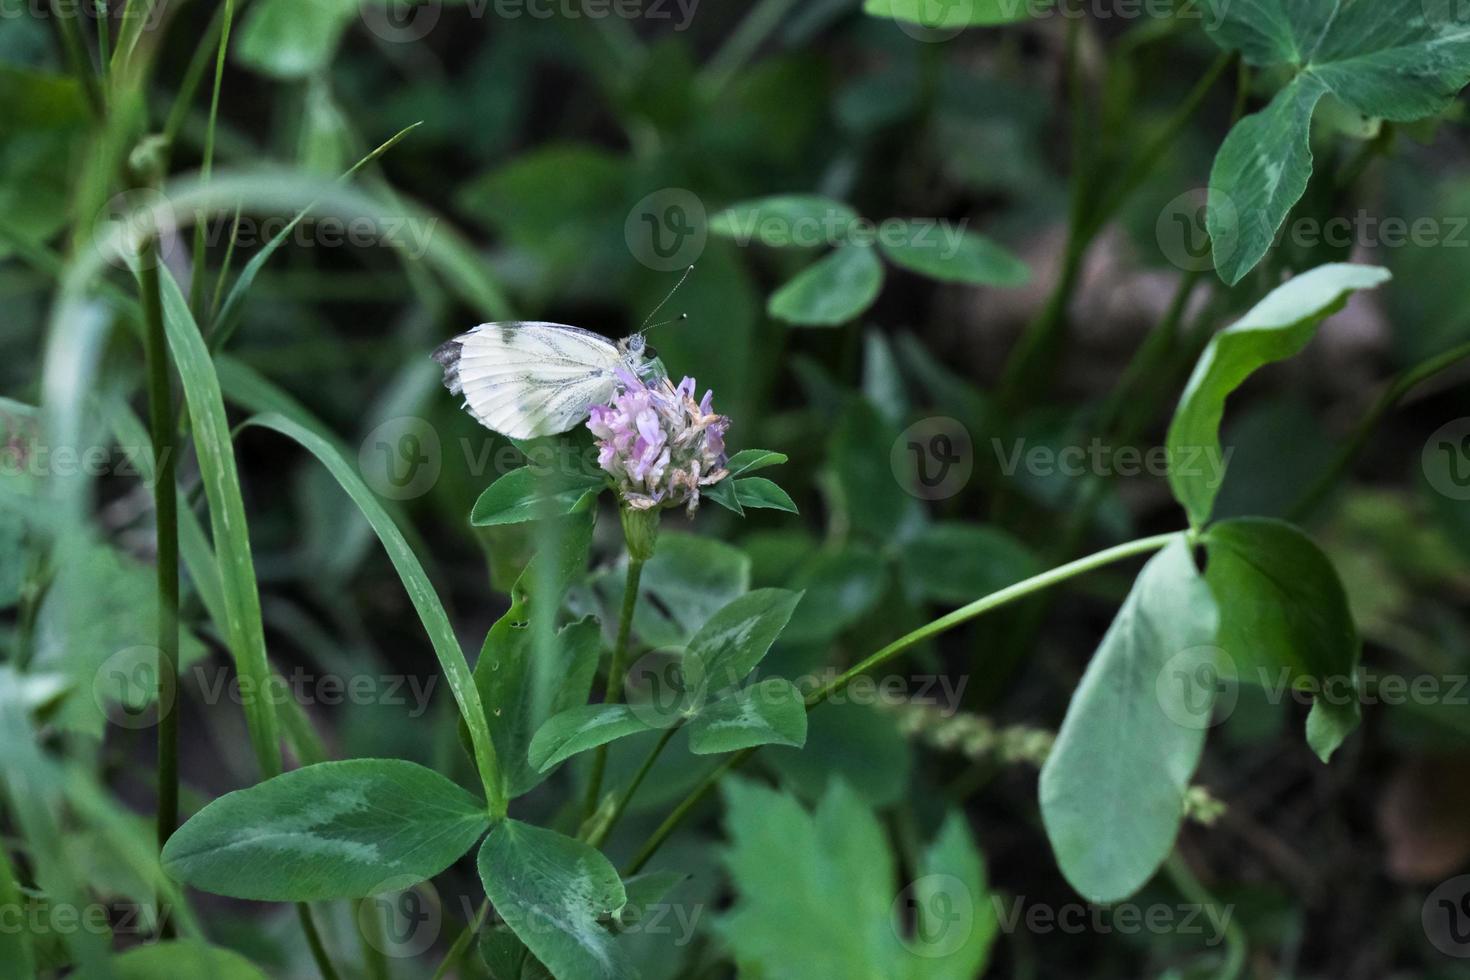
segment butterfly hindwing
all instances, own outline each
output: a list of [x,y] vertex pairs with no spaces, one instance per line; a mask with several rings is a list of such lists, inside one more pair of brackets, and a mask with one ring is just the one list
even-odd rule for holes
[[596,333],[561,324],[527,321],[484,324],[442,346],[434,355],[445,368],[445,384],[453,393],[462,394],[469,411],[484,425],[512,438],[528,438],[568,431],[585,419],[591,405],[608,400],[615,386],[615,370],[623,361],[615,344]]

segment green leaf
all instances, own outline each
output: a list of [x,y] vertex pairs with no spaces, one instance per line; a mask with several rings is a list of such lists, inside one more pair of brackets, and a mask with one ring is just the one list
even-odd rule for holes
[[1292,80],[1263,111],[1238,122],[1221,147],[1211,175],[1208,220],[1218,272],[1230,285],[1239,282],[1266,254],[1278,229],[1304,192],[1312,172],[1309,125],[1318,104],[1329,93],[1360,115],[1407,123],[1441,112],[1470,79],[1470,15],[1461,4],[1420,0],[1381,0],[1371,3],[1332,0],[1268,0],[1247,4],[1209,0],[1213,37],[1225,49],[1240,49],[1248,61],[1261,66],[1288,65],[1295,71]]
[[867,399],[851,398],[830,434],[828,453],[831,467],[840,496],[839,503],[854,528],[874,540],[888,542],[899,536],[900,528],[922,519],[918,501],[908,493],[892,465],[890,449],[901,435]]
[[1220,445],[1220,426],[1227,397],[1261,366],[1296,355],[1309,342],[1322,321],[1342,308],[1351,292],[1375,287],[1392,278],[1387,270],[1370,266],[1335,264],[1320,267],[1295,277],[1269,294],[1238,322],[1217,334],[1203,352],[1184,390],[1167,434],[1169,481],[1175,497],[1186,510],[1193,525],[1199,528],[1209,521],[1226,463]]
[[309,451],[322,463],[355,503],[377,535],[395,569],[432,644],[437,659],[461,715],[469,729],[477,768],[493,812],[503,813],[504,800],[494,747],[485,720],[485,710],[446,610],[416,555],[373,491],[367,487],[355,469],[326,438],[291,419],[271,412],[251,418],[246,425],[258,425],[288,436]]
[[1050,0],[969,0],[963,3],[934,2],[934,0],[864,0],[864,12],[870,16],[898,19],[932,30],[939,30],[975,26],[993,26],[1024,20],[1050,7]]
[[276,78],[295,79],[323,71],[330,63],[343,33],[359,12],[358,0],[263,0],[251,8],[240,27],[235,49],[236,57],[251,68]]
[[728,478],[706,489],[702,495],[741,515],[746,507],[757,509],[773,509],[791,513],[798,513],[798,509],[787,493],[777,484],[766,478],[755,477],[736,480]]
[[[778,773],[784,783],[804,799],[817,800],[827,793],[834,782],[842,782],[872,806],[887,806],[900,800],[908,789],[913,762],[913,746],[900,730],[894,713],[874,706],[879,697],[876,686],[865,691],[860,684],[848,691],[849,702],[824,704],[808,716],[807,744],[801,749],[773,745],[761,753],[762,760]],[[817,675],[819,681],[831,675]]]
[[765,478],[755,477],[736,480],[734,486],[735,495],[738,502],[744,507],[759,509],[773,509],[791,513],[798,513],[798,509],[786,491],[774,482]]
[[871,246],[844,245],[805,269],[770,296],[766,311],[773,318],[799,326],[837,326],[848,322],[860,315],[872,305],[882,287],[884,271]]
[[265,980],[266,974],[238,953],[195,940],[182,939],[151,943],[135,947],[113,958],[110,966],[117,980],[154,980],[161,977],[208,977],[212,980]]
[[615,869],[600,853],[583,842],[514,820],[499,822],[481,847],[477,863],[483,886],[497,913],[554,976],[612,980],[637,976],[622,949],[598,920],[615,914],[627,903],[626,893]]
[[807,731],[806,707],[802,695],[790,681],[776,676],[740,690],[703,708],[689,724],[690,751],[697,755],[719,754],[767,744],[779,744],[800,748],[805,744]]
[[738,203],[711,216],[709,229],[712,234],[732,239],[742,246],[754,241],[773,247],[815,247],[835,245],[844,240],[852,225],[860,219],[858,213],[842,202],[818,196],[782,195]]
[[1015,537],[997,527],[959,522],[940,522],[926,527],[902,547],[899,557],[903,583],[921,598],[932,601],[959,604],[967,603],[1043,571],[1039,560],[1030,549]]
[[788,460],[788,456],[782,453],[761,449],[745,449],[728,458],[727,468],[732,477],[737,477],[772,466],[785,464]]
[[1282,693],[1294,688],[1320,691],[1308,723],[1308,741],[1324,763],[1358,723],[1359,707],[1355,678],[1360,652],[1360,641],[1341,581],[1327,556],[1302,532],[1286,522],[1264,519],[1238,519],[1211,526],[1204,538],[1209,557],[1206,578],[1221,608],[1220,644],[1239,679]]
[[902,267],[935,280],[979,285],[1011,287],[1025,285],[1030,279],[1030,270],[1025,263],[1008,250],[981,235],[965,232],[954,239],[950,239],[950,226],[938,226],[931,220],[909,220],[907,232],[895,241],[889,241],[880,233],[879,245],[890,260]]
[[787,624],[802,597],[801,593],[778,589],[759,589],[739,597],[711,616],[690,641],[685,657],[694,663],[697,675],[710,690],[717,691],[739,683],[758,665]]
[[[968,980],[982,975],[1000,926],[995,902],[988,900],[985,863],[970,834],[964,814],[953,811],[946,818],[935,840],[920,855],[916,880],[910,887],[917,921],[905,945],[926,961],[917,972],[924,980]],[[966,908],[974,911],[967,917]]]
[[226,639],[242,684],[248,683],[255,695],[244,699],[244,710],[255,755],[262,774],[271,777],[282,770],[277,718],[269,696],[272,674],[267,658],[258,589],[246,515],[230,427],[218,378],[200,331],[173,276],[160,269],[160,284],[166,337],[175,368],[181,380],[209,514],[227,620]]
[[586,703],[602,647],[601,624],[592,616],[555,631],[555,620],[569,585],[584,573],[593,532],[595,513],[591,509],[563,520],[538,522],[536,526],[536,554],[512,587],[512,605],[488,631],[473,673],[509,798],[524,794],[546,778],[540,767],[531,764],[528,753],[533,734],[557,711]]
[[553,716],[537,731],[529,746],[529,763],[541,773],[577,754],[627,736],[664,726],[655,723],[656,708],[650,706],[644,709],[623,703],[584,705],[568,709]]
[[[59,569],[41,604],[35,623],[33,670],[53,671],[70,679],[75,692],[64,704],[56,720],[65,728],[100,736],[110,717],[129,726],[135,718],[139,727],[152,727],[157,713],[145,710],[157,700],[157,612],[156,583],[153,570],[102,544],[80,544],[65,565]],[[199,660],[207,651],[192,631],[181,628],[179,656],[181,667]],[[83,621],[68,623],[63,620],[63,602],[66,595],[87,597],[88,615]],[[166,707],[172,709],[176,691],[165,692]]]
[[[506,779],[508,799],[520,796],[539,785],[554,762],[542,764],[532,750],[535,735],[563,711],[583,706],[591,689],[602,645],[601,627],[597,620],[590,617],[560,630],[545,662],[539,663],[533,659],[531,643],[523,620],[519,626],[510,617],[524,615],[522,606],[513,606],[487,637],[482,659],[490,657],[483,675],[477,670],[485,703],[498,706],[487,717]],[[550,678],[566,678],[556,689],[551,703],[539,703],[527,674],[539,665]]]
[[[653,557],[645,564],[640,583],[640,597],[634,615],[634,630],[648,647],[684,647],[697,629],[719,609],[749,589],[751,575],[749,558],[736,547],[715,539],[689,534],[662,533]],[[607,578],[615,586],[608,600],[614,609],[622,594],[623,573],[619,571]]]
[[[0,64],[0,103],[8,107],[0,121],[0,169],[7,177],[0,185],[0,222],[8,233],[30,242],[44,242],[66,223],[72,187],[83,158],[89,115],[82,88],[74,78]],[[0,258],[11,250],[0,244]]]
[[[253,284],[274,253],[291,239],[294,231],[306,217],[310,208],[301,211],[252,256],[243,268],[226,295],[213,322],[209,341],[212,350],[219,351],[234,332]],[[400,131],[358,161],[341,176],[342,181],[348,180],[365,167],[380,157],[421,124],[416,122]],[[249,368],[240,365],[235,368],[236,380],[248,385],[255,381]],[[222,363],[218,368],[223,380],[227,369]],[[268,397],[272,394],[267,386],[261,385]]]
[[1173,848],[1184,813],[1184,798],[1202,753],[1215,689],[1205,684],[1188,688],[1167,682],[1185,660],[1180,676],[1194,680],[1193,667],[1212,661],[1219,616],[1209,587],[1196,569],[1188,543],[1180,537],[1147,563],[1097,650],[1074,695],[1054,747],[1042,769],[1039,790],[1043,821],[1061,870],[1071,885],[1089,902],[1110,903],[1125,899],[1146,884]]
[[[728,477],[703,491],[703,495],[732,511],[743,516],[744,512],[742,497],[736,485],[738,477],[771,466],[785,464],[789,460],[785,454],[762,449],[746,449],[729,458],[727,465]],[[777,497],[763,482],[759,488],[747,488],[744,495],[751,500],[750,506],[789,509],[780,505],[782,497],[791,511],[796,512],[795,507],[782,490]]]
[[804,591],[804,601],[798,606],[784,635],[792,643],[818,643],[828,641],[859,621],[874,608],[889,586],[888,564],[875,552],[862,546],[850,545],[839,549],[819,551],[796,572],[789,584]]
[[630,169],[628,160],[601,147],[577,144],[545,144],[530,152],[513,155],[506,164],[468,184],[458,195],[459,207],[501,233],[507,242],[536,260],[545,276],[562,276],[558,290],[589,281],[606,288],[606,279],[597,284],[597,278],[625,270],[630,258],[623,228],[635,195],[629,195]]
[[403,760],[362,759],[324,763],[295,770],[216,799],[184,824],[169,840],[160,858],[170,877],[205,891],[236,898],[270,901],[307,901],[363,897],[434,877],[465,853],[491,823],[484,805],[463,789],[429,769]]
[[[861,799],[841,782],[835,782],[810,814],[792,797],[744,780],[730,778],[723,785],[727,806],[725,825],[731,842],[724,856],[737,896],[734,905],[716,921],[716,929],[736,958],[739,975],[779,980],[848,980],[878,976],[892,980],[968,980],[982,975],[996,927],[994,906],[986,887],[984,866],[958,814],[947,819],[938,839],[922,853],[919,879],[900,891],[895,862],[882,826]],[[944,913],[914,929],[907,920],[912,909]]]
[[[37,975],[31,932],[27,927],[0,929],[0,962],[8,963],[15,977],[27,977]],[[0,848],[0,908],[23,908],[23,896],[15,876],[7,848]],[[0,692],[5,692],[10,685],[7,680],[0,680]]]
[[476,501],[471,514],[471,524],[479,527],[513,524],[562,516],[576,512],[588,505],[607,484],[602,474],[579,473],[540,473],[528,466],[513,471],[496,480]]

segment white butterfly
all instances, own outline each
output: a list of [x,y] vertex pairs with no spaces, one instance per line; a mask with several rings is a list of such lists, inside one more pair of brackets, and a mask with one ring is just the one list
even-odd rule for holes
[[442,345],[432,356],[444,367],[444,381],[450,392],[464,396],[466,409],[482,424],[511,438],[524,439],[569,431],[587,418],[591,406],[609,401],[614,392],[620,367],[645,380],[664,376],[664,368],[640,330],[615,344],[599,334],[575,327],[547,321],[488,322]]

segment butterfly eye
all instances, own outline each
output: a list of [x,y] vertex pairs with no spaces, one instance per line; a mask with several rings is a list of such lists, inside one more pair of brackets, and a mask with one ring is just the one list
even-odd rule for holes
[[653,359],[657,359],[659,355],[655,347],[651,345],[645,345],[643,351],[644,357],[651,360]]

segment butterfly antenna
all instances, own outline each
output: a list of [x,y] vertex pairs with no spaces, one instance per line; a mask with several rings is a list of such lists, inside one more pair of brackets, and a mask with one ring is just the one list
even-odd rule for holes
[[[637,332],[642,334],[653,328],[648,325],[657,313],[670,301],[694,270],[694,266],[690,265],[675,285],[658,305],[653,309]],[[674,319],[687,319],[686,314]],[[653,326],[661,326],[671,321],[664,321],[665,322]]]
[[645,334],[653,329],[668,325],[668,324],[683,321],[688,319],[688,314],[684,313],[670,319],[641,328],[638,332],[640,335]]

